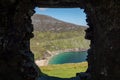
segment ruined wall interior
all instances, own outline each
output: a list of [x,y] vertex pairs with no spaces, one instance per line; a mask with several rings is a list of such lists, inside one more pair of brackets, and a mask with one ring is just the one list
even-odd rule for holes
[[91,44],[90,47],[91,47],[88,51],[88,60],[87,58],[89,65],[88,70],[85,72],[91,74],[91,79],[94,80],[119,80],[120,78],[120,50],[119,52],[120,46],[119,44],[120,40],[120,13],[119,15],[120,9],[120,1],[118,0],[45,0],[0,0],[0,80],[35,80],[39,77],[41,72],[40,71],[34,62],[34,56],[30,50],[30,40],[33,36],[33,27],[31,23],[31,16],[35,13],[33,9],[36,7],[34,6],[43,7],[79,7],[84,9],[86,14],[87,14],[87,21],[89,26],[90,26],[86,31],[86,39],[87,39],[91,40]]

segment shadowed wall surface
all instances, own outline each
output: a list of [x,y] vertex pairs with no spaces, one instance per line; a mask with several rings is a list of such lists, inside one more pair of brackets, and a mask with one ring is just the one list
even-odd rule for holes
[[88,51],[88,59],[87,57],[88,63],[88,70],[85,72],[90,74],[92,80],[119,80],[120,78],[119,76],[120,72],[119,67],[120,69],[120,44],[119,46],[120,38],[120,13],[119,15],[120,9],[120,1],[118,0],[66,0],[17,0],[0,0],[0,80],[36,80],[41,76],[41,72],[40,71],[34,62],[34,56],[31,51],[30,48],[30,40],[33,36],[33,27],[31,23],[31,17],[34,13],[34,9],[36,6],[39,7],[78,7],[82,8],[87,15],[87,21],[89,26],[90,26],[86,31],[86,39],[89,39],[91,42],[90,47],[91,47]]

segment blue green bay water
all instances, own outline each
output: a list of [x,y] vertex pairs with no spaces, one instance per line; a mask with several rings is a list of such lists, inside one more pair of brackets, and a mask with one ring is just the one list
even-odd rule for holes
[[80,52],[66,52],[58,54],[54,56],[50,59],[48,64],[58,64],[71,63],[75,63],[82,62],[86,61],[87,55],[87,51],[82,51]]

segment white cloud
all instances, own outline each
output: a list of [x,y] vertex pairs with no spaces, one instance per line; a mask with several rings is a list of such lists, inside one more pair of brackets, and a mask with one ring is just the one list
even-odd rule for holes
[[46,8],[39,8],[40,11],[44,11],[48,9]]

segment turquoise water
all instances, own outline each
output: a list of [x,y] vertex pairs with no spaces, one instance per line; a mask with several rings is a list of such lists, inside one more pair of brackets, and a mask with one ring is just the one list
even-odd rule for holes
[[87,51],[84,51],[80,52],[67,52],[61,53],[52,57],[49,61],[49,64],[58,64],[71,63],[76,63],[86,61],[87,55]]

